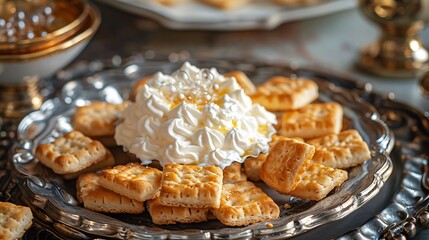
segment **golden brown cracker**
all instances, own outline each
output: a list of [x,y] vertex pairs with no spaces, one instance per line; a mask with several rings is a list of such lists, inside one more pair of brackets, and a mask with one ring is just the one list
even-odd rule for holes
[[99,142],[91,139],[85,136],[80,132],[76,131],[73,131],[66,134],[62,137],[57,138],[54,142],[47,144],[41,144],[36,147],[36,156],[42,164],[52,169],[55,173],[62,174],[74,173],[82,170],[105,159],[106,153],[105,147]]
[[163,171],[163,177],[160,198],[161,204],[168,206],[183,207],[204,208],[211,207],[215,208],[219,207],[222,187],[223,172],[222,169],[216,166],[209,166],[201,167],[197,165],[165,164]]
[[306,139],[316,138],[333,133],[339,133],[342,127],[343,110],[340,104],[333,102],[328,103],[323,103],[311,104],[300,109],[287,111],[284,112],[282,118],[280,134],[287,137],[298,137]]
[[313,146],[291,139],[279,140],[270,151],[262,166],[262,170],[260,174],[261,179],[270,187],[279,192],[286,194],[295,188],[301,175],[305,170],[305,168],[309,163],[315,151]]
[[99,184],[99,177],[96,173],[87,173],[81,174],[76,182],[76,187],[77,197],[80,202],[83,203],[84,207],[91,210],[100,212],[115,213],[130,213],[135,214],[144,212],[144,203],[142,202],[131,199],[104,188]]
[[119,113],[125,109],[127,104],[124,102],[121,104],[115,104],[104,102],[95,101],[86,106],[82,106],[77,108],[73,118],[72,124],[74,129],[81,132],[87,136],[92,137],[100,137],[113,136],[115,132],[115,124],[119,117]]
[[147,201],[147,208],[151,216],[153,223],[161,225],[169,224],[184,223],[193,223],[198,222],[207,221],[209,212],[209,208],[198,208],[180,207],[176,207],[166,206],[162,205],[159,197],[154,199]]
[[106,150],[106,154],[104,160],[103,160],[98,163],[92,165],[87,168],[80,171],[74,173],[62,174],[62,177],[67,180],[76,179],[81,174],[89,172],[93,172],[97,171],[114,166],[115,164],[115,159],[112,153],[107,149]]
[[302,174],[300,179],[295,189],[288,193],[289,195],[309,200],[313,200],[318,201],[326,197],[335,187],[340,186],[343,182],[347,180],[349,174],[345,171],[340,169],[336,169],[319,164],[311,163],[306,169],[306,171]]
[[127,163],[129,164],[115,166],[114,168],[103,170],[100,174],[99,182],[101,186],[116,193],[141,202],[154,198],[158,195],[161,184],[162,173],[159,169],[143,166],[139,163]]
[[259,188],[255,186],[252,182],[246,181],[241,181],[241,182],[225,184],[223,185],[220,208],[212,209],[212,213],[224,224],[228,226],[245,226],[254,223],[268,220],[277,219],[279,216],[280,211],[278,205],[267,195]]
[[337,134],[331,134],[318,138],[307,141],[311,145],[315,146],[316,150],[312,160],[313,162],[322,164],[334,168],[346,169],[347,168],[356,166],[371,158],[371,154],[367,144],[362,138],[357,130],[347,130]]
[[32,225],[32,221],[33,217],[31,209],[29,207],[21,206],[12,203],[6,202],[0,202],[0,239],[5,240],[13,240],[21,238],[24,234],[27,229]]
[[253,103],[258,103],[270,111],[281,111],[297,109],[304,107],[318,98],[318,85],[314,81],[307,79],[293,79],[280,76],[269,79],[268,81],[257,87],[256,92],[251,96]]

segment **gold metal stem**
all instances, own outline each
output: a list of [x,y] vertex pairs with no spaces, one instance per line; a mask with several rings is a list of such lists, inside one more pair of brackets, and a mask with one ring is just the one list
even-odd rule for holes
[[45,96],[41,93],[41,88],[39,79],[31,79],[22,84],[16,85],[0,85],[0,112],[3,118],[21,118],[30,112],[39,109],[44,100]]
[[381,27],[382,33],[378,40],[362,50],[359,65],[362,69],[371,73],[387,77],[400,78],[404,78],[419,77],[428,70],[429,53],[423,46],[418,34],[424,28],[425,24],[429,19],[427,12],[429,11],[429,0],[413,0],[404,2],[392,0],[359,0],[361,9],[365,16]]

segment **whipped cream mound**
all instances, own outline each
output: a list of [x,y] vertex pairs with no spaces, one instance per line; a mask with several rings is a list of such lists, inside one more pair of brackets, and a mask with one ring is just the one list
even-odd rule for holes
[[158,160],[162,166],[169,163],[208,165],[216,165],[222,168],[228,166],[235,161],[243,162],[246,157],[268,151],[268,143],[271,139],[271,135],[275,132],[273,125],[277,123],[276,116],[258,104],[252,104],[250,97],[246,95],[234,78],[227,78],[218,73],[216,69],[200,69],[186,62],[181,68],[170,75],[157,73],[143,86],[138,91],[135,103],[130,103],[122,113],[122,121],[116,128],[115,139],[117,144],[121,145],[128,151],[136,155],[144,164],[148,164],[153,160]]

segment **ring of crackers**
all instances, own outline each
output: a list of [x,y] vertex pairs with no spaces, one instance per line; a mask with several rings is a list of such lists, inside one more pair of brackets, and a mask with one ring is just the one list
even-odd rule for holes
[[[311,80],[280,77],[273,77],[257,88],[242,71],[226,73],[225,77],[234,77],[247,94],[251,94],[254,101],[259,102],[270,110],[283,111],[280,126],[281,136],[273,135],[268,154],[261,154],[255,158],[247,158],[243,164],[234,163],[223,170],[216,166],[208,166],[202,167],[194,165],[167,164],[162,171],[135,163],[117,166],[103,171],[99,174],[83,172],[95,170],[89,167],[75,172],[63,174],[63,176],[80,176],[77,181],[77,197],[84,207],[95,211],[115,213],[140,213],[144,211],[144,201],[154,224],[192,223],[209,220],[209,211],[226,226],[244,226],[254,223],[278,218],[280,213],[278,205],[259,188],[246,178],[256,181],[263,180],[269,187],[280,193],[305,199],[318,201],[324,198],[335,188],[347,180],[347,171],[336,169],[345,165],[329,165],[328,162],[344,156],[340,149],[336,152],[336,148],[357,146],[362,150],[366,144],[361,137],[353,132],[339,133],[343,114],[341,105],[334,103],[309,104],[318,97],[318,85]],[[83,123],[92,119],[91,114],[106,103],[95,102],[91,105],[77,109],[74,121]],[[358,153],[363,157],[353,162],[348,154],[345,161],[348,167],[362,163],[368,155],[369,150]],[[133,88],[130,98],[135,99],[138,89],[145,85],[150,76],[139,81]],[[43,159],[44,146],[39,148],[39,159]],[[110,151],[106,150],[103,159],[109,158]],[[110,110],[97,116],[108,119],[106,115]],[[90,166],[94,167],[98,165],[95,161]],[[304,139],[312,139],[304,143]]]

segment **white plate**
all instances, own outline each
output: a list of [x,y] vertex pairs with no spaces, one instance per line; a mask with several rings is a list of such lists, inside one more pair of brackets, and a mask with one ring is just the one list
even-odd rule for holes
[[319,3],[300,7],[294,7],[280,6],[272,3],[266,0],[256,0],[240,8],[226,11],[215,8],[196,2],[195,0],[173,6],[165,6],[157,3],[153,0],[104,0],[100,2],[109,4],[126,11],[146,17],[150,18],[169,28],[176,29],[193,29],[216,30],[235,30],[258,29],[272,29],[285,22],[311,18],[349,9],[355,7],[357,4],[355,0],[323,0]]

